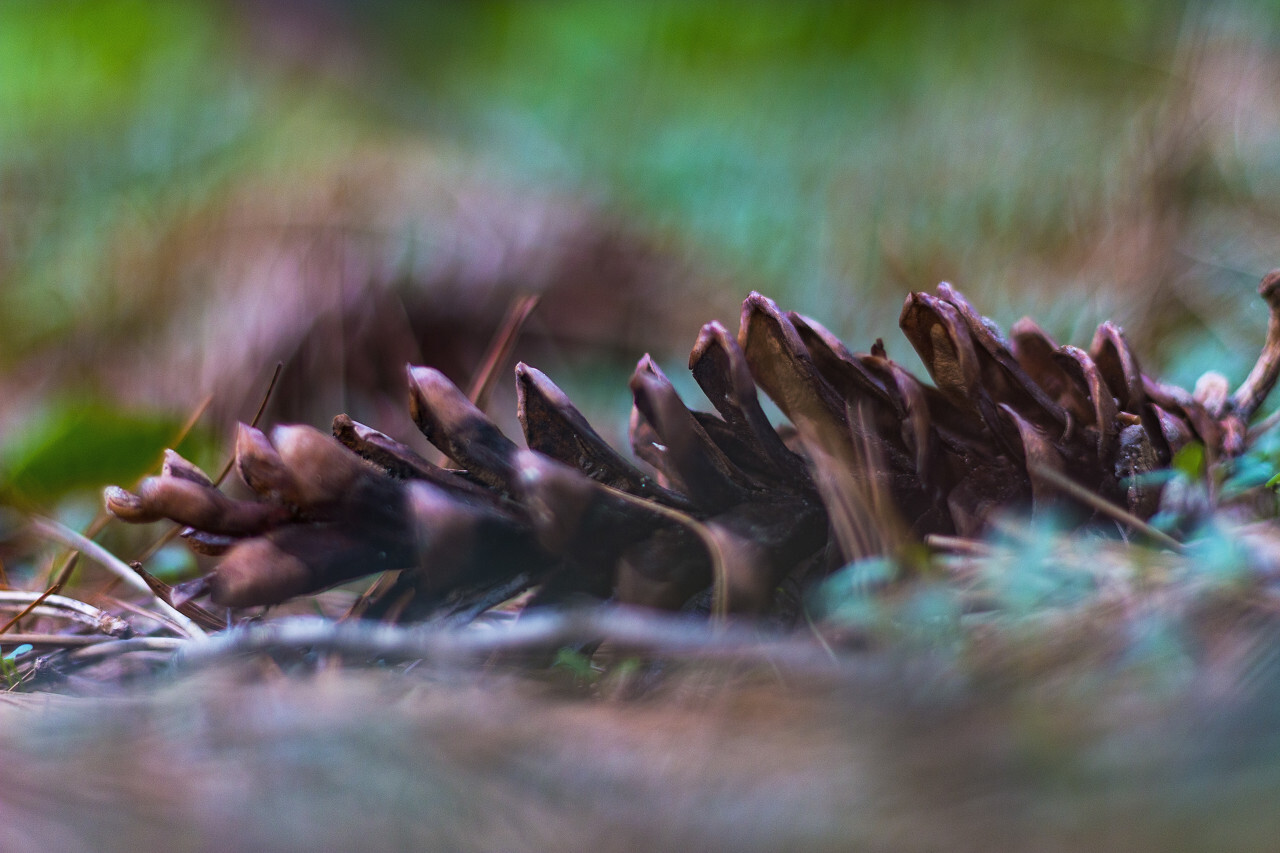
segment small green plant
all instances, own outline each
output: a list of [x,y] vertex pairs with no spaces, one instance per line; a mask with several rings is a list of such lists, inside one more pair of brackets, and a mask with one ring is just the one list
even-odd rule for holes
[[18,670],[17,658],[33,649],[30,644],[23,644],[4,655],[0,659],[0,677],[4,680],[6,689],[13,689],[21,680]]
[[582,685],[590,685],[594,683],[600,678],[602,671],[592,663],[590,656],[572,648],[564,647],[559,650],[555,660],[552,665],[552,669],[565,672],[571,676],[575,684]]

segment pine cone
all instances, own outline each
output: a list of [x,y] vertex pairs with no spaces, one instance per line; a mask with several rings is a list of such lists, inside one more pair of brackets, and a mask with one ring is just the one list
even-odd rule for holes
[[[996,513],[1017,506],[1040,512],[1058,500],[1053,471],[1144,518],[1154,513],[1160,496],[1139,476],[1166,465],[1187,442],[1201,441],[1211,456],[1239,454],[1244,447],[1245,427],[1280,372],[1279,272],[1272,272],[1259,289],[1273,309],[1267,346],[1252,375],[1233,396],[1221,381],[1202,382],[1195,395],[1144,377],[1122,331],[1108,322],[1099,327],[1088,352],[1056,343],[1029,319],[1014,324],[1009,340],[949,285],[907,297],[899,324],[934,379],[930,387],[888,358],[880,340],[865,354],[852,354],[824,327],[753,293],[745,302],[736,340],[716,321],[702,327],[689,366],[716,413],[690,411],[660,369],[646,355],[632,377],[632,450],[656,473],[647,473],[611,448],[548,377],[526,364],[515,369],[526,449],[520,449],[437,370],[409,367],[411,415],[427,439],[460,467],[440,468],[383,434],[341,415],[334,420],[335,441],[306,426],[277,426],[271,437],[242,425],[236,442],[237,470],[259,499],[236,502],[219,493],[202,473],[173,453],[161,476],[144,481],[135,494],[112,486],[104,495],[110,512],[130,522],[170,518],[188,527],[187,542],[205,552],[226,552],[220,564],[187,593],[208,591],[215,604],[232,607],[272,604],[387,568],[404,571],[373,603],[368,616],[472,615],[523,589],[539,587],[530,607],[586,596],[675,610],[714,587],[718,607],[737,612],[766,612],[777,605],[780,583],[821,575],[852,558],[898,553],[903,545],[929,533],[976,535]],[[777,404],[793,425],[781,433],[771,425],[757,398],[757,385]]]

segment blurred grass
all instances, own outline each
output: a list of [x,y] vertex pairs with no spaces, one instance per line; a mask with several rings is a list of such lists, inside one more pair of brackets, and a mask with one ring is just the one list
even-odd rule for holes
[[[337,162],[370,140],[407,137],[518,188],[538,185],[599,200],[723,277],[739,294],[755,287],[820,318],[861,350],[883,335],[894,357],[908,356],[895,325],[901,296],[947,277],[1003,325],[1030,312],[1060,338],[1085,344],[1095,323],[1112,315],[1127,327],[1154,370],[1186,384],[1210,366],[1241,377],[1263,335],[1252,287],[1274,259],[1280,165],[1280,110],[1271,102],[1277,77],[1276,8],[1269,3],[901,3],[555,2],[319,2],[311,4],[111,0],[57,4],[12,0],[0,5],[0,314],[9,321],[0,342],[0,369],[20,371],[31,353],[107,328],[126,346],[140,325],[165,319],[138,314],[120,285],[119,252],[161,240],[170,222],[241,182],[300,164]],[[49,427],[34,411],[0,411],[9,488],[34,468],[27,451]],[[84,400],[84,417],[174,419],[174,413],[111,412],[100,388],[43,387],[49,398]],[[133,459],[123,436],[93,452]],[[49,495],[78,477],[46,469]]]
[[[746,285],[763,287],[848,328],[863,314],[858,295],[886,284],[882,241],[910,266],[943,256],[956,260],[951,275],[1000,275],[995,256],[1052,251],[1071,241],[1067,220],[1073,208],[1099,207],[1123,162],[1125,127],[1138,105],[1159,96],[1167,75],[1151,62],[1173,50],[1183,8],[1101,3],[1067,4],[1063,8],[1020,4],[738,4],[705,2],[644,4],[641,11],[620,3],[479,4],[481,25],[450,16],[429,47],[390,38],[390,49],[411,82],[398,114],[422,119],[444,113],[471,143],[494,151],[493,162],[550,179],[604,187],[613,200],[694,240],[736,271]],[[378,31],[411,39],[421,30],[405,24]],[[421,104],[448,105],[423,116]]]

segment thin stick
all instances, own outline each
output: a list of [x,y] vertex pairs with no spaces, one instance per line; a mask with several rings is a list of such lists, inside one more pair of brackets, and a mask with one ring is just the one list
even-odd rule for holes
[[480,631],[454,628],[408,627],[363,621],[337,622],[316,617],[294,617],[239,627],[197,644],[182,644],[178,667],[197,668],[245,654],[304,649],[330,651],[357,656],[372,656],[395,660],[425,660],[450,663],[483,660],[494,654],[541,651],[578,642],[601,640],[631,652],[734,663],[772,663],[794,671],[833,674],[852,670],[889,677],[891,667],[884,661],[842,657],[837,664],[818,643],[785,635],[761,638],[759,629],[731,625],[713,626],[698,618],[645,612],[636,608],[600,607],[577,611],[527,612],[502,630]]
[[1150,539],[1179,554],[1185,553],[1186,548],[1182,543],[1125,510],[1111,503],[1057,471],[1043,465],[1032,465],[1030,473],[1043,479],[1064,493],[1091,508],[1117,521],[1127,525]]
[[133,562],[142,563],[154,556],[157,552],[175,538],[179,533],[181,526],[175,525],[169,527],[166,531],[138,554]]
[[468,393],[468,398],[481,410],[485,409],[489,395],[496,379],[497,371],[510,357],[524,325],[530,315],[540,301],[540,294],[528,294],[515,300],[510,307],[492,341],[480,366],[473,377]]
[[69,653],[66,659],[83,664],[132,652],[145,651],[172,653],[181,649],[191,642],[190,640],[168,637],[137,637],[123,640],[110,640],[106,642],[89,644]]
[[1280,423],[1280,410],[1277,410],[1258,423],[1249,428],[1247,435],[1250,442],[1254,441],[1275,427]]
[[117,607],[142,618],[149,620],[178,634],[182,634],[182,627],[162,614],[147,610],[129,601],[112,597],[106,599],[113,607]]
[[213,400],[213,394],[208,394],[196,406],[174,436],[169,446],[175,448],[183,442],[206,412]]
[[61,588],[61,584],[55,584],[36,597],[29,604],[2,626],[0,626],[0,635],[7,633],[9,629],[34,610],[48,597],[58,592]]
[[1243,422],[1247,422],[1265,399],[1280,377],[1280,269],[1271,271],[1264,276],[1258,288],[1259,295],[1268,303],[1269,317],[1266,341],[1255,365],[1246,379],[1230,398],[1230,412],[1238,415]]
[[195,623],[208,630],[214,631],[221,630],[225,625],[223,620],[206,609],[190,601],[177,605],[173,603],[173,587],[150,573],[140,563],[135,561],[129,565],[147,585],[151,591],[156,597],[172,606],[192,619]]
[[[30,613],[73,620],[100,632],[114,636],[127,636],[132,630],[126,621],[77,599],[58,595],[51,589],[40,593],[25,591],[0,591],[0,607],[21,605],[26,607],[14,621]],[[0,629],[0,634],[6,633],[13,621]]]
[[50,634],[39,633],[33,634],[20,634],[16,633],[3,635],[0,639],[0,645],[11,646],[29,644],[35,646],[76,648],[110,642],[119,642],[106,635]]
[[[258,408],[249,424],[252,427],[256,427],[265,411],[283,369],[283,362],[277,362],[271,378]],[[234,453],[224,466],[219,475],[213,482],[215,487],[219,486],[229,474],[235,463]]]
[[374,599],[386,592],[400,575],[401,570],[383,571],[364,591],[359,594],[339,621],[344,621],[356,618],[362,615]]
[[[51,574],[50,586],[60,587],[68,583],[78,563],[80,555],[78,551],[71,551],[66,557],[57,572]],[[100,510],[98,514],[86,529],[85,536],[89,538],[95,537],[105,527],[109,517],[105,512]]]
[[986,543],[978,540],[963,537],[938,534],[928,534],[923,538],[926,545],[937,550],[979,557],[991,556],[994,549]]
[[[133,562],[144,563],[179,534],[181,526],[176,525],[171,527],[138,554]],[[250,422],[250,426],[256,427],[260,420],[270,399],[283,368],[283,362],[277,362],[270,381],[255,414]],[[214,482],[215,487],[219,486],[229,474],[235,462],[234,454],[227,462]]]
[[[472,379],[466,397],[478,408],[483,410],[496,377],[497,370],[511,355],[523,326],[540,299],[539,295],[531,294],[519,298],[513,302],[498,329],[489,343],[484,356]],[[428,459],[435,465],[445,465],[450,461],[448,455],[442,451],[438,451]]]
[[727,591],[728,578],[723,553],[713,533],[703,523],[680,511],[655,502],[649,501],[603,483],[596,482],[595,485],[625,502],[663,516],[685,527],[697,535],[707,550],[712,567],[713,577],[712,613],[717,622],[723,622],[727,617],[728,608]]
[[97,543],[53,520],[34,515],[27,518],[33,530],[70,548],[77,549],[90,559],[121,578],[125,583],[153,599],[159,607],[180,625],[189,637],[202,638],[206,636],[205,632],[189,618],[154,593],[142,578],[126,564]]

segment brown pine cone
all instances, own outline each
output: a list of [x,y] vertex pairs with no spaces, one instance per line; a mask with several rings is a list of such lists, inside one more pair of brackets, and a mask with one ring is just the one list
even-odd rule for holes
[[[196,587],[220,606],[268,605],[385,569],[404,571],[373,603],[369,614],[420,618],[441,613],[470,615],[526,588],[539,587],[533,607],[582,595],[675,610],[713,589],[717,608],[762,613],[778,605],[779,585],[823,574],[846,561],[875,554],[894,556],[925,533],[979,535],[997,512],[1020,507],[1036,512],[1057,506],[1063,476],[1142,519],[1156,512],[1160,492],[1143,480],[1190,441],[1201,441],[1211,457],[1242,452],[1246,425],[1280,372],[1279,271],[1264,278],[1260,291],[1273,309],[1267,346],[1252,375],[1232,396],[1221,381],[1202,382],[1195,395],[1145,377],[1121,330],[1105,322],[1087,351],[1057,344],[1029,319],[1015,324],[1008,339],[949,285],[907,297],[899,324],[934,380],[928,386],[889,359],[880,340],[865,354],[852,353],[821,325],[754,293],[746,299],[736,340],[716,321],[702,327],[689,366],[716,413],[691,411],[648,355],[633,374],[632,448],[651,474],[611,449],[552,380],[526,364],[515,369],[526,449],[520,449],[437,369],[409,367],[410,412],[424,435],[458,467],[437,467],[400,443],[341,414],[334,420],[335,441],[306,426],[277,426],[270,436],[242,425],[237,442],[237,471],[259,498],[236,502],[218,492],[204,475],[174,453],[161,476],[144,481],[135,493],[112,486],[105,495],[110,512],[130,522],[169,518],[187,526],[192,546],[226,556]],[[771,425],[757,397],[758,386],[792,422],[782,434]]]

